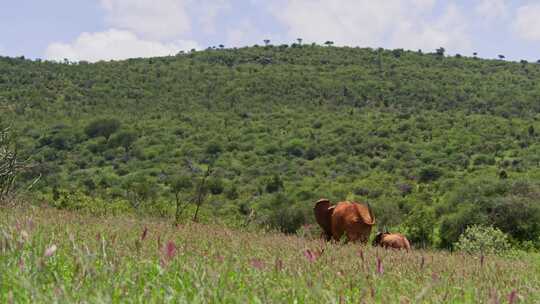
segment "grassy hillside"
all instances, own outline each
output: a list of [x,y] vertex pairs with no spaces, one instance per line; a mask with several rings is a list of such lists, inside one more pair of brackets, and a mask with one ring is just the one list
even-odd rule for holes
[[[529,248],[540,245],[540,142],[540,65],[402,51],[291,45],[202,51],[170,57],[95,63],[61,64],[12,58],[0,58],[0,104],[2,124],[11,124],[16,131],[23,151],[35,165],[19,179],[21,186],[38,176],[42,176],[30,193],[34,198],[62,208],[123,213],[134,211],[173,216],[176,199],[181,202],[191,201],[208,166],[213,169],[205,189],[209,193],[201,210],[202,220],[237,225],[265,225],[292,233],[305,223],[313,222],[312,205],[319,197],[327,197],[334,201],[346,199],[369,201],[374,208],[380,228],[387,227],[405,232],[417,246],[430,245],[449,248],[469,224],[494,225],[510,235],[515,243]],[[185,218],[192,216],[195,206],[191,203],[181,215]]]
[[275,233],[257,233],[241,232],[212,225],[190,224],[172,228],[172,221],[142,217],[98,217],[45,208],[23,209],[0,208],[0,302],[5,303],[98,302],[121,303],[320,303],[538,303],[540,299],[540,257],[536,254],[505,258],[490,256],[485,257],[418,250],[409,253],[350,245],[338,245]]

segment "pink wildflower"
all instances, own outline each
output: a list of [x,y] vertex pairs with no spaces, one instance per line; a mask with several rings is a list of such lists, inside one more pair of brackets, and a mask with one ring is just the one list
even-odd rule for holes
[[57,246],[53,244],[54,245],[52,245],[46,249],[44,253],[44,257],[51,257],[56,252],[57,248]]
[[313,252],[309,249],[308,249],[304,251],[304,254],[307,259],[311,262],[315,262],[317,258],[314,252]]
[[166,256],[168,260],[172,260],[174,257],[176,253],[176,246],[173,241],[169,241],[167,244],[166,249]]
[[251,261],[251,265],[255,268],[260,270],[264,268],[264,262],[262,260],[258,259],[252,259]]
[[382,275],[384,272],[382,261],[379,256],[378,258],[377,256],[376,265],[376,270],[377,274],[378,274]]
[[517,299],[517,291],[514,289],[508,296],[508,303],[511,304],[516,303]]

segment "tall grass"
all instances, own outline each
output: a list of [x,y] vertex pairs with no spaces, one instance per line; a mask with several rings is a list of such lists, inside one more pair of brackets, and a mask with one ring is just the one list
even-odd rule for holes
[[479,257],[456,253],[416,250],[411,253],[390,251],[356,245],[337,245],[274,233],[234,231],[220,226],[190,224],[173,227],[171,222],[152,218],[124,217],[95,217],[47,208],[0,209],[0,303],[32,303],[73,302],[108,303],[131,302],[158,303],[170,302],[179,303],[399,303],[540,303],[540,258],[536,255],[507,258],[493,256]]

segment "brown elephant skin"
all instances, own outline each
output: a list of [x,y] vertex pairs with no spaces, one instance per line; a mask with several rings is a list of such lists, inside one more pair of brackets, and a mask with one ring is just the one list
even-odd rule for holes
[[411,250],[410,244],[407,238],[399,233],[379,232],[373,241],[373,246],[381,246],[385,248],[400,249],[404,249],[408,251]]
[[375,219],[369,206],[356,202],[343,201],[338,203],[333,207],[328,199],[320,199],[315,205],[314,210],[315,216],[318,223],[321,227],[326,240],[332,239],[338,242],[344,234],[348,241],[365,243],[368,241],[372,227],[375,223]]

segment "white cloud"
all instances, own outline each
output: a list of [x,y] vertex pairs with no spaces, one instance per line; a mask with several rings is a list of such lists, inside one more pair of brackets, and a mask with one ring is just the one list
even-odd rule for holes
[[506,0],[479,0],[475,7],[475,13],[482,18],[487,19],[485,20],[490,20],[498,18],[503,18],[507,16],[508,8]]
[[83,33],[74,41],[70,43],[53,43],[48,46],[45,54],[46,58],[54,60],[62,60],[65,58],[76,61],[83,60],[93,62],[101,60],[108,60],[112,59],[116,60],[139,57],[147,57],[173,55],[177,53],[181,50],[189,50],[193,48],[199,48],[196,42],[179,40],[169,43],[164,43],[140,39],[134,33],[123,30],[111,29],[103,32],[91,33]]
[[216,30],[216,26],[215,21],[219,14],[226,10],[229,10],[231,7],[230,3],[226,0],[197,0],[197,4],[193,6],[193,14],[199,18],[193,21],[198,21],[203,31],[208,34],[214,34]]
[[215,30],[215,19],[221,11],[230,8],[229,0],[100,0],[102,6],[106,12],[106,20],[112,27],[129,30],[147,39],[167,40],[189,34],[194,26],[200,26],[205,33],[213,33]]
[[455,52],[460,52],[469,51],[471,46],[466,27],[467,21],[461,14],[458,8],[453,5],[448,5],[442,14],[432,21],[419,19],[411,22],[411,20],[402,20],[391,34],[388,46],[392,48],[418,49],[433,50],[439,47],[443,47],[448,48]]
[[332,40],[338,45],[352,45],[376,47],[402,47],[410,49],[432,49],[442,46],[452,51],[468,51],[470,44],[470,38],[467,32],[467,20],[462,15],[458,7],[452,4],[448,5],[439,14],[435,9],[435,0],[391,0],[383,1],[361,0],[292,0],[283,2],[283,6],[272,8],[273,15],[288,28],[288,35],[290,39],[301,37],[307,42],[314,41],[319,43],[328,40]]
[[514,29],[521,38],[526,40],[533,41],[540,41],[540,4],[530,4],[528,5],[524,5],[518,8],[517,11],[513,26]]
[[53,43],[48,46],[45,53],[45,57],[51,59],[62,59],[95,61],[102,60],[157,56],[175,54],[181,50],[200,49],[200,45],[188,38],[193,36],[193,28],[199,28],[205,33],[213,33],[216,27],[215,20],[222,11],[230,7],[229,0],[98,0],[105,12],[105,21],[112,27],[105,31],[93,33],[83,33],[74,41],[67,43]]
[[191,20],[187,12],[187,0],[181,0],[101,0],[102,7],[106,10],[107,14],[106,19],[111,26],[132,31],[146,38],[157,39],[171,39],[187,33],[191,30]]
[[262,31],[254,25],[252,21],[248,19],[245,19],[241,21],[234,27],[229,28],[226,33],[226,42],[227,46],[243,46],[252,45],[256,44],[263,45],[265,39],[269,39],[271,43],[276,44],[284,40],[277,35]]

